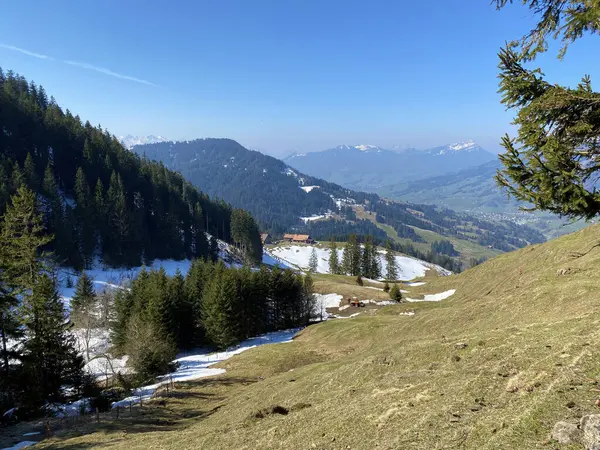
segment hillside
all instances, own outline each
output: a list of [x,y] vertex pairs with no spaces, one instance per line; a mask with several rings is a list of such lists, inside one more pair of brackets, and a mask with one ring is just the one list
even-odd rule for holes
[[549,441],[552,429],[558,421],[577,423],[582,416],[598,412],[600,349],[595,344],[600,338],[596,311],[600,308],[598,225],[549,242],[502,255],[457,276],[425,278],[425,284],[407,287],[412,298],[454,290],[454,294],[443,301],[403,304],[345,320],[332,320],[305,328],[292,342],[281,346],[265,346],[245,352],[215,367],[228,370],[224,375],[182,385],[175,390],[173,397],[148,405],[143,416],[133,419],[86,425],[42,444],[40,448],[71,448],[100,445],[131,450],[159,445],[163,448],[312,448],[455,448],[478,449],[580,448]]
[[142,262],[150,263],[155,259],[203,257],[211,253],[204,231],[229,242],[232,208],[223,202],[214,201],[194,187],[181,176],[158,163],[145,160],[128,151],[106,130],[96,127],[60,107],[53,97],[48,98],[44,88],[9,71],[5,75],[0,68],[0,150],[0,216],[4,213],[7,202],[19,186],[25,185],[37,194],[43,208],[45,227],[56,236],[52,248],[59,263],[79,268],[92,265],[98,257],[109,266],[136,266]]
[[304,173],[330,181],[351,189],[377,192],[382,187],[397,183],[424,179],[479,165],[496,159],[495,155],[489,153],[472,141],[448,145],[425,150],[408,149],[396,151],[368,145],[351,146],[343,145],[324,151],[293,155],[283,160],[290,166]]
[[507,197],[496,184],[494,177],[501,166],[500,161],[495,159],[484,164],[429,178],[411,181],[405,180],[380,188],[376,191],[382,195],[393,199],[441,206],[458,211],[467,211],[471,214],[484,219],[491,220],[503,219],[531,226],[545,234],[549,238],[580,229],[586,225],[583,221],[572,225],[552,214],[538,212],[532,213],[519,210],[519,203]]
[[[350,234],[373,235],[381,242],[391,238],[404,245],[403,252],[413,252],[407,243],[426,243],[425,249],[415,257],[424,258],[431,249],[429,242],[422,237],[419,230],[434,233],[438,240],[448,238],[465,240],[482,250],[490,246],[497,250],[506,251],[545,239],[541,234],[529,228],[505,221],[490,222],[446,209],[403,202],[391,202],[376,195],[354,191],[326,181],[306,175],[291,168],[282,161],[245,148],[232,139],[199,139],[194,141],[161,143],[137,146],[133,150],[146,158],[160,160],[169,168],[180,171],[186,178],[209,194],[222,198],[234,206],[247,208],[259,221],[263,229],[278,234],[289,231],[310,232],[317,240],[327,240],[332,236],[341,241]],[[366,210],[370,215],[361,214]]]

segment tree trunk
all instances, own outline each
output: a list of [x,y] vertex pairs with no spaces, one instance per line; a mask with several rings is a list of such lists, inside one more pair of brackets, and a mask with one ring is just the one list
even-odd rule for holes
[[7,347],[7,339],[5,329],[5,314],[3,311],[0,315],[0,330],[2,337],[3,360],[5,375],[6,379],[8,379],[9,373],[9,361]]

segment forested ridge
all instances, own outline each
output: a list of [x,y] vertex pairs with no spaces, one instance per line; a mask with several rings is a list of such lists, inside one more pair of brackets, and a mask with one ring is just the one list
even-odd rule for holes
[[[23,184],[39,196],[44,223],[48,232],[55,236],[49,246],[59,263],[81,268],[90,266],[98,255],[106,266],[132,266],[148,263],[155,259],[205,257],[216,254],[216,242],[210,242],[205,233],[232,243],[231,223],[233,210],[226,202],[212,200],[184,179],[182,175],[166,168],[163,164],[145,159],[123,148],[116,138],[100,126],[93,126],[68,110],[63,110],[43,88],[10,71],[5,73],[0,69],[0,216],[4,213],[9,198]],[[245,248],[258,239],[258,228],[239,215],[251,229],[243,239]],[[254,260],[258,260],[257,252],[254,248]]]
[[[353,233],[377,236],[381,230],[363,220],[358,220],[350,208],[356,205],[362,205],[366,211],[376,214],[377,221],[392,226],[399,236],[417,242],[424,241],[411,227],[433,231],[443,236],[455,237],[506,251],[546,240],[542,234],[531,228],[506,221],[493,223],[447,209],[433,206],[389,201],[376,194],[354,191],[318,178],[312,177],[292,169],[280,160],[245,148],[234,140],[206,138],[183,142],[166,142],[136,146],[132,150],[150,159],[160,160],[170,168],[181,171],[187,179],[210,194],[224,199],[237,207],[242,207],[254,214],[262,229],[276,235],[291,231],[313,233],[318,240],[327,240],[330,236],[343,237]],[[299,217],[325,214],[333,211],[344,220],[314,221],[304,224]],[[318,186],[307,191],[300,187]]]

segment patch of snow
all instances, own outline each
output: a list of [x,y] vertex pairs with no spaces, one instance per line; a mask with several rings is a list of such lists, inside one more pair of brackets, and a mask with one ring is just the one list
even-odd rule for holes
[[288,167],[284,172],[286,175],[296,177],[294,178],[298,178],[298,174],[294,171]]
[[457,151],[468,149],[470,149],[476,146],[475,142],[473,140],[469,140],[464,142],[452,144],[447,147],[452,150]]
[[349,316],[332,315],[331,317],[338,319],[347,319],[355,317],[359,315],[361,313],[355,313]]
[[[142,267],[137,267],[129,269],[123,268],[103,268],[100,263],[96,263],[92,269],[86,270],[86,274],[92,279],[96,292],[100,293],[105,289],[125,289],[128,284],[140,273]],[[68,307],[71,299],[75,291],[75,287],[79,274],[68,268],[64,268],[59,271],[60,286],[59,290],[64,303]],[[180,260],[182,261],[168,260],[155,260],[147,269],[153,269],[157,270],[163,267],[168,275],[172,276],[176,273],[178,269],[185,275],[188,271],[191,265],[191,260]],[[72,288],[67,288],[67,278],[71,279],[73,286]]]
[[299,186],[300,188],[301,189],[308,193],[309,191],[310,193],[313,189],[317,189],[321,187],[316,185],[314,186]]
[[40,432],[30,432],[23,434],[23,437],[33,436],[35,435],[39,435],[42,433]]
[[443,300],[453,295],[456,291],[455,289],[451,289],[451,290],[436,294],[431,294],[425,295],[423,299],[418,299],[406,298],[406,301],[411,302],[421,302],[426,301],[435,302]]
[[127,398],[117,402],[113,403],[112,408],[119,406],[126,406],[150,399],[155,391],[163,384],[167,384],[171,382],[180,382],[193,380],[225,373],[225,369],[210,368],[210,366],[217,364],[245,351],[255,347],[267,344],[274,344],[291,342],[292,339],[302,328],[296,328],[294,329],[286,330],[269,333],[243,341],[243,342],[222,352],[211,352],[201,351],[177,358],[174,362],[178,364],[178,367],[174,373],[163,376],[157,383],[139,388],[135,391],[133,396]]
[[362,277],[363,281],[367,281],[375,284],[379,284],[384,285],[385,283],[381,281],[376,280],[364,277]]
[[[329,249],[312,246],[304,246],[292,245],[284,247],[276,247],[271,250],[271,254],[289,264],[302,270],[308,270],[310,258],[313,248],[316,250],[318,262],[317,273],[329,273]],[[446,275],[451,273],[443,268],[411,257],[396,255],[395,257],[398,270],[398,279],[404,281],[410,280],[423,277],[428,270],[435,269],[441,275]],[[387,270],[387,264],[385,260],[385,252],[380,250],[378,255],[382,274],[385,274]],[[338,249],[338,257],[341,262],[343,249]]]
[[325,219],[331,217],[331,214],[329,213],[322,215],[316,215],[305,217],[300,217],[300,221],[301,220],[305,223],[320,220]]
[[373,149],[377,149],[378,147],[374,145],[363,144],[361,145],[357,145],[353,147],[361,151],[368,151]]
[[328,308],[339,308],[340,311],[343,308],[339,306],[344,296],[337,294],[333,293],[329,294],[322,294],[316,293],[312,295],[315,300],[315,305],[313,314],[318,318],[322,320],[327,319],[332,316],[325,310]]
[[136,136],[129,135],[125,136],[120,136],[119,139],[120,143],[126,148],[130,150],[137,145],[151,144],[152,143],[168,142],[168,139],[161,136],[155,136],[151,135],[147,136]]
[[408,312],[403,312],[399,313],[399,315],[408,316],[414,316],[415,314],[415,312],[413,311],[406,311]]
[[31,441],[23,441],[11,447],[7,447],[1,450],[17,450],[31,446],[36,444],[39,442]]
[[409,286],[415,287],[424,285],[427,283],[425,282],[406,282],[405,284]]
[[375,290],[382,291],[382,288],[375,287],[371,286],[363,286],[364,288],[371,289]]
[[265,249],[263,252],[262,263],[267,265],[276,266],[277,266],[284,269],[289,269],[294,268],[288,264],[283,260],[273,255],[268,251]]

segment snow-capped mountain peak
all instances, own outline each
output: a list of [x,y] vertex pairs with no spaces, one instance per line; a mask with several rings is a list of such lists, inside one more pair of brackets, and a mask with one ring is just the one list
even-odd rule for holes
[[472,148],[477,147],[477,144],[472,140],[467,140],[467,141],[459,143],[448,145],[448,148],[455,151],[459,151],[464,150],[468,151],[474,149]]
[[467,141],[455,143],[443,146],[438,147],[428,150],[429,153],[437,155],[454,154],[456,153],[485,152],[479,145],[472,140],[467,140]]
[[151,144],[153,143],[168,142],[169,139],[159,136],[150,135],[146,136],[136,136],[129,135],[125,136],[120,136],[119,140],[125,148],[130,149],[137,145]]
[[379,152],[383,149],[375,145],[367,144],[363,144],[350,146],[345,144],[337,147],[336,149],[343,150],[351,150],[353,149],[358,150],[364,152]]

